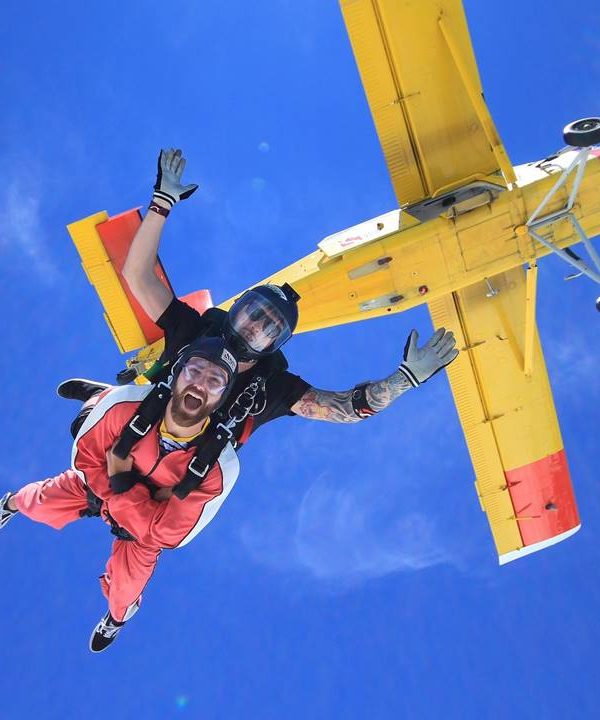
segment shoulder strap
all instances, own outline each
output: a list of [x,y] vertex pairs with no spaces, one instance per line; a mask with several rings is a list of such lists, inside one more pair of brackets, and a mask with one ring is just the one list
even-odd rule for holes
[[152,427],[156,425],[163,416],[172,394],[170,385],[164,381],[156,384],[139,405],[134,414],[123,430],[113,451],[119,458],[126,459],[135,444],[148,434]]

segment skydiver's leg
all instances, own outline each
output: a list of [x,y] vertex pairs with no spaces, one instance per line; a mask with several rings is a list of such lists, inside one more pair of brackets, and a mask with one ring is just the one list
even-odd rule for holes
[[113,386],[108,384],[86,379],[75,378],[61,382],[57,389],[57,393],[61,398],[78,400],[83,403],[81,408],[71,425],[70,430],[73,438],[75,438],[89,414],[98,401],[100,394],[105,390]]
[[74,440],[85,421],[97,403],[99,398],[99,393],[82,405],[77,415],[72,422],[70,428],[71,434]]
[[106,567],[106,571],[100,578],[101,589],[108,601],[109,610],[95,627],[90,638],[90,651],[97,652],[103,651],[114,641],[124,625],[135,613],[141,604],[142,592],[152,575],[161,549],[142,545],[136,541],[116,540],[113,544],[112,553]]
[[44,523],[56,529],[61,529],[67,524],[82,517],[88,506],[88,500],[85,486],[77,474],[72,470],[67,470],[58,476],[41,481],[28,484],[10,497],[8,507],[13,507],[27,517],[35,521]]
[[127,618],[129,609],[141,603],[142,592],[153,574],[161,548],[142,545],[136,541],[115,540],[113,544],[112,553],[107,563],[105,572],[100,578],[101,589],[109,603],[109,610],[114,620],[121,622]]

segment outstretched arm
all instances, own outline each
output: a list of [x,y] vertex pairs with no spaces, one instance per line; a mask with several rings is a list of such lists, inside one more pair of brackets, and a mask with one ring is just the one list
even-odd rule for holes
[[190,196],[198,186],[193,184],[184,186],[180,183],[185,164],[181,150],[161,150],[158,161],[158,171],[152,201],[149,209],[132,242],[123,270],[123,275],[135,297],[152,320],[156,321],[161,316],[173,299],[173,293],[161,283],[155,273],[155,267],[160,239],[168,212],[175,203]]
[[[323,390],[311,387],[291,409],[296,414],[306,418],[339,423],[356,423],[363,419],[354,410],[352,399],[355,388],[339,392]],[[386,378],[366,385],[365,390],[367,402],[374,414],[384,409],[405,392],[413,387],[404,374],[399,370]]]
[[404,351],[404,359],[398,370],[382,380],[358,386],[350,390],[339,392],[322,390],[312,387],[290,408],[294,413],[306,418],[341,423],[355,423],[386,408],[402,394],[413,387],[417,387],[455,359],[458,354],[453,333],[440,328],[422,348],[417,347],[418,334],[413,330],[409,336]]

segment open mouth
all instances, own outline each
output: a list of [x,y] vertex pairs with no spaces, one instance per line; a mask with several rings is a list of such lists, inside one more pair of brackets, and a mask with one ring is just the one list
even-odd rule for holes
[[183,405],[185,410],[191,413],[195,413],[199,411],[205,404],[205,398],[201,395],[189,390],[183,395]]

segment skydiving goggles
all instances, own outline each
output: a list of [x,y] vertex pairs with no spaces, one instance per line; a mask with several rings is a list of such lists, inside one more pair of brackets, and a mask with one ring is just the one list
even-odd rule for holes
[[277,349],[291,337],[292,332],[287,320],[278,308],[254,291],[249,291],[229,310],[229,322],[234,332],[242,338],[253,351],[260,352],[268,348]]
[[182,366],[181,373],[187,382],[200,384],[212,395],[219,395],[227,388],[229,380],[226,372],[214,363],[202,357],[192,357]]

